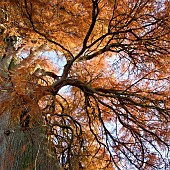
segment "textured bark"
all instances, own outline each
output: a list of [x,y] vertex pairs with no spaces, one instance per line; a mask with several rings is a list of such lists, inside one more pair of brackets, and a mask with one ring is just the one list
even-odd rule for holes
[[2,116],[1,115],[0,124],[0,169],[5,170],[43,170],[41,169],[48,170],[60,170],[59,165],[53,151],[49,141],[48,140],[46,134],[45,136],[46,128],[41,125],[37,125],[32,128],[29,130],[22,131],[24,130],[20,128],[19,124],[15,125],[9,125],[8,121],[9,119],[9,115],[7,114]]
[[[1,108],[0,113],[3,113],[0,117],[0,170],[54,170],[58,170],[60,169],[52,147],[52,143],[48,139],[46,133],[46,128],[42,123],[36,124],[31,128],[25,130],[20,126],[20,121],[17,117],[19,114],[16,113],[16,120],[11,120],[11,107],[5,109]],[[12,62],[13,54],[15,51],[12,45],[12,37],[8,37],[10,41],[7,45],[6,53],[4,58],[0,62],[0,76],[5,77],[11,79],[8,76],[9,72],[7,71],[14,68],[9,68]],[[0,103],[6,102],[4,99],[9,97],[8,90],[13,85],[10,83],[6,83],[6,81],[4,85],[2,81],[1,86],[5,88],[5,90],[0,92]],[[7,100],[11,100],[10,98]]]

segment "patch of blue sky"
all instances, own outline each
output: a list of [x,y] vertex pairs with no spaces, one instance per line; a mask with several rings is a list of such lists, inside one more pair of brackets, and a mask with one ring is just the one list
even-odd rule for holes
[[48,52],[44,52],[43,55],[44,56],[45,56],[55,65],[53,66],[57,65],[55,66],[59,67],[59,75],[60,77],[63,71],[65,63],[66,65],[66,60],[64,56],[60,56],[60,58],[55,51],[46,51]]
[[[133,69],[133,67],[129,60],[125,58],[123,59],[121,59],[118,55],[114,55],[111,57],[106,58],[106,63],[107,61],[108,65],[107,71],[113,71],[115,77],[118,82],[124,81],[126,80],[134,77],[134,73],[135,71],[135,74],[139,74],[140,71],[138,70],[134,71]],[[122,70],[122,65],[126,65],[124,66],[128,68],[127,69],[123,71]]]

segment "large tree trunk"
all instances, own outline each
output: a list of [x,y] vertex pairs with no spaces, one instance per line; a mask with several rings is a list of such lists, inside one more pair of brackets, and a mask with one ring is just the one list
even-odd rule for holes
[[48,140],[46,134],[45,136],[46,129],[45,127],[39,124],[28,130],[24,130],[20,127],[19,123],[14,125],[10,123],[9,124],[9,119],[10,115],[6,113],[7,114],[1,115],[0,122],[0,169],[3,170],[60,170],[59,165],[55,156],[53,153],[52,148],[49,141]]
[[[54,149],[52,149],[51,141],[48,140],[46,133],[46,128],[42,122],[37,123],[32,127],[28,129],[23,129],[20,124],[20,118],[16,118],[20,115],[17,113],[13,116],[17,119],[14,122],[11,117],[12,107],[5,106],[6,109],[0,107],[0,170],[59,170],[59,163],[56,158],[54,153]],[[9,54],[13,53],[10,48],[7,49],[6,56],[0,62],[0,76],[6,78],[11,78],[8,77],[9,65],[11,65],[12,59]],[[0,101],[2,105],[6,102],[5,98],[9,98],[10,94],[8,94],[8,89],[10,89],[11,83],[6,83],[9,81],[1,81],[0,88]],[[1,87],[3,87],[6,90],[1,90]],[[7,47],[10,47],[8,43]],[[10,101],[10,98],[7,100]]]

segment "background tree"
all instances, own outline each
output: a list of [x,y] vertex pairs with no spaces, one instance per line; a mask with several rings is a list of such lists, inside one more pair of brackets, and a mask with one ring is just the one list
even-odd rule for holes
[[[1,59],[0,70],[1,91],[0,95],[1,121],[0,137],[1,149],[0,166],[4,169],[43,169],[84,169],[169,169],[169,130],[170,108],[169,87],[170,79],[169,46],[170,30],[169,11],[170,3],[166,0],[162,2],[154,0],[125,0],[121,1],[113,0],[84,0],[66,1],[29,0],[9,1],[1,1],[1,21],[0,25],[1,41]],[[65,59],[66,63],[62,68],[59,64],[53,64],[60,58]],[[56,53],[56,57],[51,62],[50,56],[44,57],[48,52],[52,55],[52,51]]]

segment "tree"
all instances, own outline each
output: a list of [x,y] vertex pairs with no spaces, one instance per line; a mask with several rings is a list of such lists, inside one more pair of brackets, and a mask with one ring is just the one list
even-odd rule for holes
[[[68,169],[72,170],[83,169],[149,169],[169,169],[169,147],[170,95],[169,91],[170,79],[169,47],[170,29],[169,10],[170,4],[168,0],[161,1],[151,0],[124,0],[120,1],[114,0],[78,0],[74,1],[20,0],[16,1],[6,0],[1,2],[1,21],[0,25],[1,41],[1,55],[0,72],[1,90],[0,94],[1,122],[0,137],[1,149],[0,166],[4,169]],[[53,61],[64,58],[67,62],[62,69]],[[56,57],[52,61],[44,55],[48,52],[52,55],[52,51],[56,53]]]

